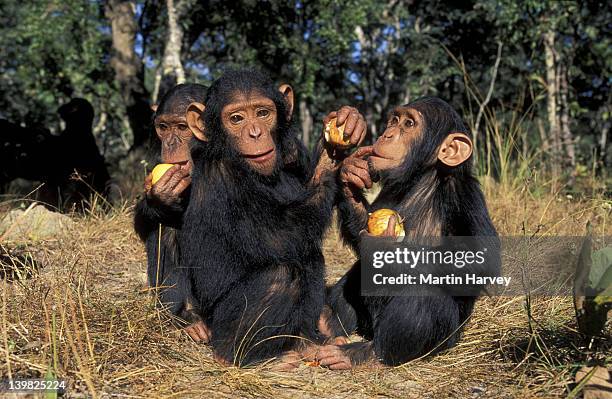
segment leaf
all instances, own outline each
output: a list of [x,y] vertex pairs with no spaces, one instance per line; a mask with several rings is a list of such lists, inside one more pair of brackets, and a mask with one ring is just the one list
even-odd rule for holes
[[599,306],[612,303],[612,284],[607,287],[607,288],[597,295],[594,299],[594,303],[598,305]]
[[612,247],[607,247],[593,252],[591,256],[592,263],[589,275],[589,287],[598,290],[603,290],[612,284]]

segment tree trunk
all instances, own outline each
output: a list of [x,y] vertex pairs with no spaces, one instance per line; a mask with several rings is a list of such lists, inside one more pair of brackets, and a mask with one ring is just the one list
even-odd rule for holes
[[575,141],[570,128],[570,120],[568,98],[568,94],[569,90],[568,85],[568,81],[567,68],[560,63],[559,89],[560,97],[560,112],[561,132],[563,141],[563,145],[567,159],[565,163],[569,165],[573,170],[575,168],[576,164]]
[[555,43],[555,32],[551,29],[544,34],[545,59],[546,69],[547,101],[547,113],[549,125],[549,135],[551,146],[551,161],[553,179],[559,178],[560,170],[560,164],[561,136],[559,118],[557,110],[558,95]]
[[150,135],[150,122],[152,114],[149,102],[149,94],[145,88],[143,64],[136,54],[134,48],[134,42],[137,31],[137,23],[135,17],[135,1],[115,0],[109,0],[106,4],[106,16],[111,21],[113,54],[110,62],[115,72],[115,76],[120,88],[123,101],[125,105],[129,124],[133,137],[132,150],[146,143]]
[[[608,156],[607,151],[608,137],[612,123],[611,124],[610,119],[604,119],[602,114],[602,119],[604,120],[599,141],[599,156],[601,164],[605,171],[608,164]],[[612,106],[610,106],[608,101],[608,105],[604,108],[606,113],[611,114],[612,112]]]
[[159,94],[165,92],[177,84],[181,84],[185,82],[185,72],[181,62],[181,50],[184,31],[178,22],[183,14],[184,5],[180,0],[175,4],[174,0],[166,0],[168,19],[168,33],[161,68],[158,68],[156,75],[153,97],[155,103]]
[[307,104],[304,99],[300,99],[299,104],[299,111],[301,120],[302,140],[304,144],[307,148],[310,148],[310,140],[313,127],[313,119]]

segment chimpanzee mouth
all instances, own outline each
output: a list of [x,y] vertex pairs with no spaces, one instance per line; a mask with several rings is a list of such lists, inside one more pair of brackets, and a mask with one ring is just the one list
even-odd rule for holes
[[180,161],[170,162],[174,165],[184,166],[188,164],[189,160],[182,160],[184,161]]
[[269,150],[258,154],[242,154],[244,158],[248,159],[248,160],[256,162],[265,162],[272,158],[274,156],[275,152],[274,148],[273,148]]
[[368,158],[370,159],[373,158],[386,159],[384,160],[388,159],[388,158],[379,154],[373,150],[371,154],[370,154]]

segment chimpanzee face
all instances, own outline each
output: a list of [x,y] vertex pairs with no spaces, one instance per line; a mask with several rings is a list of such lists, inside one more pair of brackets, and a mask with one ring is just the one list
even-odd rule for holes
[[404,107],[397,107],[389,116],[386,128],[384,132],[374,144],[372,154],[368,160],[372,168],[377,171],[384,171],[398,167],[403,161],[418,137],[423,133],[423,117],[421,113],[414,108]]
[[256,92],[246,93],[237,93],[232,97],[232,101],[222,108],[221,117],[223,126],[236,145],[236,149],[248,164],[261,175],[272,175],[275,169],[277,154],[276,141],[277,111],[274,101],[267,97]]
[[161,157],[163,163],[181,164],[179,165],[191,168],[189,144],[193,135],[187,124],[185,115],[169,114],[163,114],[161,115],[156,115],[154,122],[155,130],[162,144]]
[[[368,162],[374,172],[388,171],[402,165],[406,156],[414,150],[418,152],[426,151],[422,155],[427,165],[433,165],[438,162],[446,167],[455,167],[460,165],[470,158],[472,153],[472,142],[462,126],[455,126],[459,117],[446,102],[446,109],[434,104],[428,104],[424,101],[416,101],[414,106],[402,106],[395,109],[389,116],[386,129],[383,134],[374,145]],[[439,137],[434,137],[434,132],[429,132],[426,128],[426,124],[434,120]],[[415,107],[424,107],[426,114],[428,108],[437,111],[425,118],[424,114]],[[434,148],[425,144],[435,144]],[[419,148],[413,149],[416,144]]]

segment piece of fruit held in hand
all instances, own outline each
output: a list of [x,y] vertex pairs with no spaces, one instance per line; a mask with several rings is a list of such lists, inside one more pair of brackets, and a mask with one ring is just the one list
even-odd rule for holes
[[401,217],[397,212],[391,209],[379,209],[369,215],[368,222],[368,232],[372,235],[377,236],[381,236],[386,232],[391,216],[395,216],[396,222],[394,232],[396,237],[404,237],[405,233]]
[[326,124],[324,134],[325,140],[329,143],[336,147],[345,148],[351,147],[350,138],[344,138],[344,132],[345,126],[344,124],[338,127],[336,124],[337,120],[335,117]]
[[151,173],[152,175],[152,184],[154,184],[170,169],[175,165],[173,164],[162,163],[155,166]]

